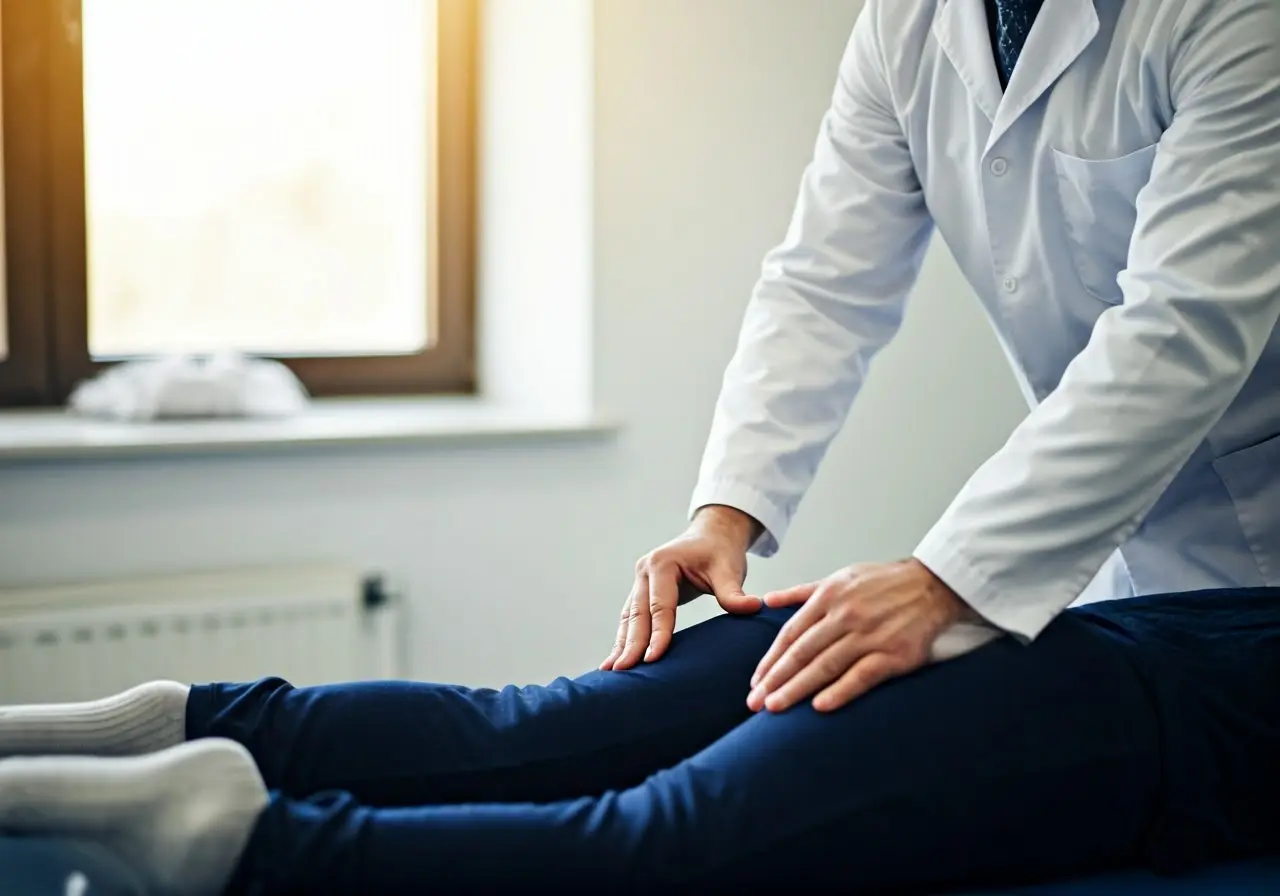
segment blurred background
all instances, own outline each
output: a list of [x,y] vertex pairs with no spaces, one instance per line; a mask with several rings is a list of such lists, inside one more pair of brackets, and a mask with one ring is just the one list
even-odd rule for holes
[[[540,681],[594,667],[608,650],[636,557],[681,530],[720,379],[764,252],[781,238],[860,0],[81,0],[5,0],[4,13],[6,280],[0,422],[0,701],[85,697],[144,677],[245,678],[276,670],[305,682],[381,674],[482,685]],[[816,578],[848,563],[907,555],[974,468],[999,445],[1026,410],[975,299],[939,241],[931,251],[899,341],[884,352],[777,559],[752,562],[749,590]],[[311,422],[79,422],[57,409],[72,384],[120,358],[235,349],[284,359],[316,396]],[[716,608],[707,600],[682,610],[681,625],[707,618]],[[33,70],[33,45],[47,46],[50,71]]]

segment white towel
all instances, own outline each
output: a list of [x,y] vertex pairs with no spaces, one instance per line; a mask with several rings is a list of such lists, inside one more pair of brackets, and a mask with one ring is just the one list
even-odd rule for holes
[[280,417],[294,416],[306,408],[309,398],[305,388],[288,368],[276,361],[250,358],[238,354],[226,353],[206,356],[188,355],[125,362],[112,366],[96,377],[80,384],[69,398],[69,409],[78,414],[117,420],[138,421],[179,418]]

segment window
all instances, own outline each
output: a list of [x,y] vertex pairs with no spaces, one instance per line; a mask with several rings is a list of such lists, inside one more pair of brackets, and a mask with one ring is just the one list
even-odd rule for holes
[[464,392],[474,387],[474,173],[476,0],[0,0],[4,174],[4,293],[0,303],[0,404],[60,403],[75,384],[113,361],[162,353],[234,350],[281,359],[317,394]]

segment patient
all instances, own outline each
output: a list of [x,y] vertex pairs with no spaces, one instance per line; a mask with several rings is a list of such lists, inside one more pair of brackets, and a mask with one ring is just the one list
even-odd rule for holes
[[162,894],[487,892],[500,887],[590,887],[597,892],[766,891],[830,884],[848,892],[934,892],[953,885],[1031,880],[1138,862],[1169,870],[1275,848],[1280,787],[1280,588],[1136,598],[1067,611],[1028,647],[1006,637],[888,683],[832,712],[805,702],[781,711],[748,707],[749,679],[795,609],[722,616],[675,634],[661,661],[600,670],[540,687],[481,690],[412,682],[372,682],[298,689],[281,680],[200,686],[156,681],[94,703],[7,708],[1,715],[0,759],[0,829],[13,833],[51,833],[98,841],[126,860]]

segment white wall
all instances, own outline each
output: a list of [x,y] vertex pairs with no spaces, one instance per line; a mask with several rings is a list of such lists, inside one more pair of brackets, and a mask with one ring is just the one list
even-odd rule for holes
[[[11,584],[334,559],[385,569],[412,591],[415,676],[483,684],[544,679],[595,663],[607,649],[635,555],[679,530],[718,383],[762,252],[781,234],[858,2],[852,0],[596,0],[596,100],[594,365],[597,404],[626,428],[613,440],[309,452],[0,468],[0,583]],[[972,469],[1000,443],[1024,410],[975,301],[943,251],[934,251],[901,339],[885,353],[778,559],[755,565],[752,582],[760,587],[820,575],[848,562],[905,555]]]

